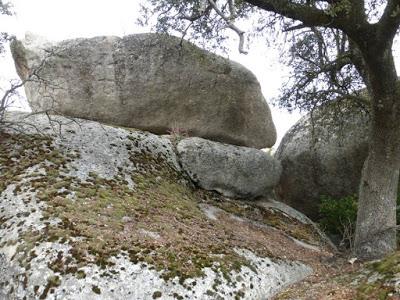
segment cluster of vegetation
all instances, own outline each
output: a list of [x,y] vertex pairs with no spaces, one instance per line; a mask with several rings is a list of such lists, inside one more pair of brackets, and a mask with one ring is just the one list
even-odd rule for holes
[[[356,225],[358,206],[358,199],[356,195],[352,195],[337,199],[327,196],[322,196],[319,210],[320,212],[320,216],[319,223],[322,228],[327,234],[339,237],[342,245],[349,248],[353,248],[354,244],[354,234]],[[398,223],[400,219],[400,193],[397,198],[397,208],[396,212]]]
[[321,197],[320,212],[321,217],[319,223],[324,231],[329,235],[337,236],[341,239],[341,243],[343,243],[348,247],[352,247],[353,243],[353,239],[357,215],[357,197],[353,195],[337,199],[333,199],[335,198],[325,196]]

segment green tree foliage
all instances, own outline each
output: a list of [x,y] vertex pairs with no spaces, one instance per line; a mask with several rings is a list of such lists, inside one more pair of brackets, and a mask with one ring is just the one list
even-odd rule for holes
[[[301,30],[300,34],[301,38],[293,38],[284,62],[291,68],[289,80],[281,89],[281,94],[277,101],[280,106],[289,110],[298,109],[305,111],[312,111],[322,106],[330,105],[330,110],[335,109],[335,112],[340,114],[340,110],[347,106],[351,105],[361,110],[367,110],[369,105],[364,91],[365,85],[362,78],[356,68],[351,62],[352,55],[349,45],[349,39],[344,33],[336,29],[328,28],[318,28],[314,27]],[[337,105],[332,105],[331,102],[337,102]],[[347,101],[350,97],[353,101]]]

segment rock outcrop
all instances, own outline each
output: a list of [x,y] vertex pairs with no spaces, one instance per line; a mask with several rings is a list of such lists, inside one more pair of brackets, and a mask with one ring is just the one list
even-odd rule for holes
[[73,120],[52,115],[52,123],[43,115],[29,116],[13,113],[6,117],[14,123],[23,120],[17,131],[10,129],[0,135],[0,298],[31,299],[210,299],[267,299],[285,286],[301,279],[320,267],[320,261],[332,257],[323,238],[308,219],[283,205],[269,204],[267,200],[244,202],[231,200],[214,193],[192,188],[183,175],[173,146],[168,139],[148,133],[107,126],[91,121]]
[[35,81],[29,82],[25,85],[26,94],[33,111],[51,110],[69,116],[101,121],[106,123],[145,130],[158,134],[164,134],[170,131],[185,131],[191,136],[198,136],[217,141],[257,148],[271,147],[276,142],[276,133],[269,108],[262,94],[258,81],[251,72],[239,64],[203,50],[190,43],[175,37],[157,34],[139,34],[122,37],[100,37],[69,40],[54,44],[39,39],[30,35],[23,41],[15,41],[12,45],[12,51],[19,76],[25,80],[34,69],[45,80],[39,83]]
[[314,219],[318,217],[318,213],[321,196],[328,196],[338,199],[342,197],[357,194],[363,164],[367,156],[368,146],[368,134],[369,118],[368,114],[350,108],[342,111],[343,115],[339,121],[333,120],[328,111],[325,117],[317,114],[314,118],[314,127],[311,122],[310,115],[304,117],[287,132],[274,156],[281,161],[283,170],[279,184],[276,190],[280,200],[297,209]]
[[254,198],[268,194],[278,183],[281,173],[281,167],[279,161],[263,151],[249,148],[229,145],[210,141],[200,138],[189,138],[181,140],[177,146],[178,153],[183,168],[197,185],[206,190],[214,190],[228,197],[237,198]]

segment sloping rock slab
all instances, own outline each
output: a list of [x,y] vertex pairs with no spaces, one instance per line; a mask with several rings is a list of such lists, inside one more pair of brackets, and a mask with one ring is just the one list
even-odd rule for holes
[[[183,177],[171,144],[168,139],[143,132],[105,126],[95,122],[54,117],[51,122],[43,115],[28,116],[14,113],[8,116],[8,120],[21,123],[0,134],[0,299],[35,299],[215,299],[239,298],[246,299],[267,299],[284,286],[303,278],[312,272],[311,268],[300,261],[298,246],[276,230],[272,232],[266,228],[244,223],[232,218],[209,220],[199,207],[201,192],[192,190]],[[318,253],[304,249],[309,258],[318,257]],[[292,248],[291,259],[286,258],[286,249]],[[276,235],[273,246],[269,246],[271,235]],[[272,257],[269,248],[280,250]]]
[[100,121],[110,124],[136,128],[159,134],[171,132],[184,132],[194,136],[200,136],[212,140],[258,148],[272,147],[276,140],[276,133],[269,108],[262,94],[260,86],[255,76],[241,65],[201,49],[190,43],[176,37],[151,33],[126,36],[122,38],[111,36],[69,40],[53,44],[29,34],[24,41],[17,41],[12,44],[12,51],[19,76],[25,80],[34,69],[40,66],[37,72],[44,80],[40,83],[28,81],[24,88],[33,111],[53,110],[64,115]]
[[183,169],[189,174],[190,178],[202,188],[208,190],[214,190],[228,197],[237,198],[254,198],[267,194],[278,183],[281,172],[281,167],[279,162],[264,151],[218,143],[199,138],[187,138],[179,142],[177,149]]

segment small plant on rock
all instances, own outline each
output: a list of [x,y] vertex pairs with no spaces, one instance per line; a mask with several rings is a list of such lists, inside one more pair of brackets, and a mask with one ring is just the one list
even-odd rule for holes
[[182,140],[189,137],[189,134],[187,130],[181,127],[175,126],[173,126],[167,131],[169,135],[170,135],[173,142],[177,143]]

